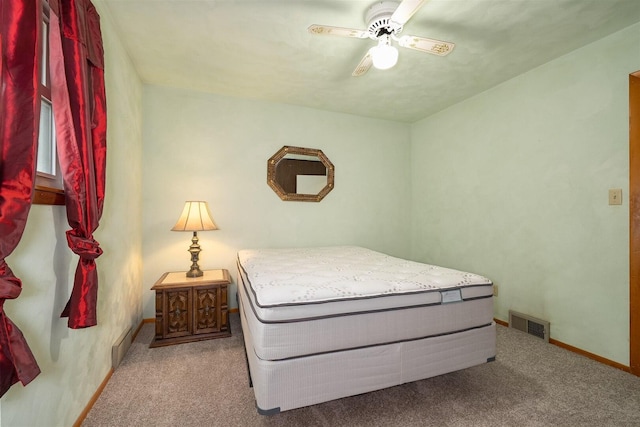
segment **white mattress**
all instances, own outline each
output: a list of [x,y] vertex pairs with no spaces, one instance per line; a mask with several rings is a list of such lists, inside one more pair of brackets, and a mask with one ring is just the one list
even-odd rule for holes
[[240,313],[249,367],[259,413],[269,414],[379,389],[478,365],[495,359],[495,324],[493,320],[493,291],[491,281],[479,275],[403,260],[358,247],[329,247],[323,248],[244,250],[238,253],[238,292]]
[[337,247],[243,250],[238,252],[238,263],[248,282],[251,299],[259,319],[266,322],[297,320],[337,314],[414,305],[435,304],[454,300],[457,293],[463,300],[492,295],[492,282],[483,276],[442,267],[405,260],[360,247],[341,246]]
[[251,331],[253,349],[259,359],[273,361],[343,350],[349,350],[389,343],[422,339],[491,325],[493,317],[492,283],[484,277],[455,270],[403,260],[358,247],[250,250],[240,251],[238,257],[238,293],[242,306],[248,311],[244,327]]

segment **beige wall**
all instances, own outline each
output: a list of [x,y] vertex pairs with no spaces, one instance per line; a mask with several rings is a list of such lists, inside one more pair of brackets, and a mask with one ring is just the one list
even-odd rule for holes
[[[550,321],[552,338],[626,365],[629,361],[629,307],[628,102],[628,74],[640,68],[640,23],[573,52],[415,124],[412,135],[413,195],[412,255],[417,259],[478,272],[491,278],[500,287],[495,307],[497,318],[508,321],[508,310],[512,309]],[[622,188],[623,206],[608,206],[609,188]]]
[[142,280],[141,239],[141,156],[142,152],[141,129],[141,83],[103,11],[99,2],[95,2],[101,14],[106,64],[106,86],[108,102],[108,157],[106,197],[102,222],[95,235],[105,253],[97,261],[99,281],[98,308],[98,326],[80,330],[68,330],[66,320],[58,318],[70,294],[78,257],[67,248],[65,232],[68,228],[64,207],[32,206],[24,235],[17,249],[7,260],[12,269],[23,281],[23,292],[17,300],[8,300],[4,306],[7,313],[23,332],[43,372],[26,388],[16,383],[0,401],[0,426],[69,426],[73,424],[111,368],[111,346],[124,330],[140,323],[142,309],[140,284]]
[[[201,268],[226,268],[235,276],[235,256],[238,249],[261,247],[356,244],[402,256],[409,256],[409,148],[409,125],[299,107],[233,98],[146,85],[143,98],[144,131],[143,199],[144,318],[154,318],[154,299],[150,288],[165,271],[185,271],[190,265],[189,253],[190,234],[169,231],[179,217],[185,200],[207,200],[219,230],[199,233]],[[322,149],[335,166],[335,189],[319,203],[283,202],[266,183],[267,160],[284,145]],[[230,306],[236,306],[234,285],[230,298]]]

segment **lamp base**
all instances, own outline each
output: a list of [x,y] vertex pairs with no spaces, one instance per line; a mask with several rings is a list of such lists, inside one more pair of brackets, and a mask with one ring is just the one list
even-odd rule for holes
[[192,264],[189,271],[187,271],[186,276],[190,278],[202,277],[203,273],[200,269],[198,264],[199,258],[199,253],[201,250],[198,241],[197,232],[195,231],[193,232],[192,243],[188,251],[189,253],[190,251]]
[[202,277],[203,275],[203,271],[199,269],[200,268],[196,266],[194,269],[193,265],[190,270],[186,272],[186,277],[193,278]]

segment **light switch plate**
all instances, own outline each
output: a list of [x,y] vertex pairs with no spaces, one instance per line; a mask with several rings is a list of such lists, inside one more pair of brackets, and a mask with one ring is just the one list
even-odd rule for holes
[[622,189],[610,189],[609,192],[609,205],[621,205],[622,203]]

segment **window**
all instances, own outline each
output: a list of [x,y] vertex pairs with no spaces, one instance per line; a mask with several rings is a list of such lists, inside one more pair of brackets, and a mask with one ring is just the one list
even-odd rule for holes
[[33,203],[37,204],[64,205],[64,194],[61,174],[57,156],[55,123],[53,113],[51,90],[49,51],[49,21],[50,11],[48,0],[42,0],[42,33],[40,63],[40,78],[39,93],[41,100],[41,106],[39,132],[37,156],[35,190]]

